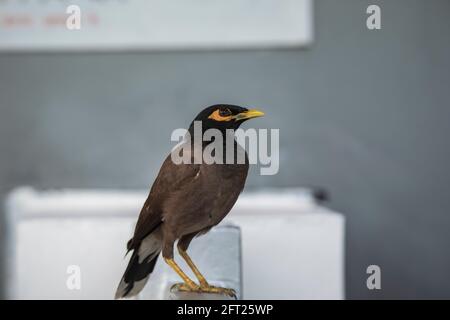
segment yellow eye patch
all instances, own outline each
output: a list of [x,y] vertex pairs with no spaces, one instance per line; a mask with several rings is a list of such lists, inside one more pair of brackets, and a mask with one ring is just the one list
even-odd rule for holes
[[207,118],[217,121],[229,121],[233,119],[233,117],[232,115],[226,116],[221,116],[220,114],[220,110],[216,110]]

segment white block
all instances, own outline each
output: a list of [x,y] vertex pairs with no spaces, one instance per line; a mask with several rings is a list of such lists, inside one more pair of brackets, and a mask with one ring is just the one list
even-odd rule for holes
[[[128,260],[124,258],[126,241],[130,238],[139,212],[147,193],[114,191],[72,190],[37,192],[29,188],[20,188],[10,195],[7,202],[7,211],[13,236],[9,241],[8,265],[10,274],[8,290],[10,298],[29,299],[111,299]],[[316,205],[309,193],[302,190],[268,191],[251,194],[244,193],[224,223],[232,222],[240,227],[242,235],[243,283],[242,294],[244,299],[344,299],[344,221],[343,216]],[[209,278],[220,281],[220,274],[213,267],[219,258],[207,250],[208,238],[200,238],[193,241],[190,250],[205,270]],[[167,290],[152,289],[158,282],[166,287],[177,276],[159,260],[154,275],[146,289],[142,293],[141,298],[167,298]],[[73,280],[73,275],[67,273],[68,266],[79,266],[81,271],[81,290],[68,290],[67,280]],[[155,280],[162,275],[161,282]]]

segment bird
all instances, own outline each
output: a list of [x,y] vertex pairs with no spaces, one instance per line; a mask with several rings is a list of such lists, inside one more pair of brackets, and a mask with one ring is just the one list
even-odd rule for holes
[[[192,141],[193,135],[203,134],[209,129],[217,129],[222,135],[232,134],[234,160],[236,160],[238,152],[243,152],[246,160],[239,162],[207,163],[200,161],[193,161],[186,163],[175,164],[170,153],[164,161],[140,212],[132,238],[127,243],[127,253],[132,252],[128,265],[120,281],[115,295],[115,299],[130,298],[137,295],[144,287],[153,271],[160,253],[168,266],[180,276],[183,282],[176,284],[171,288],[189,292],[224,294],[236,298],[234,289],[211,286],[187,253],[189,245],[195,237],[205,234],[228,214],[237,200],[245,185],[249,168],[249,161],[244,148],[237,143],[233,132],[245,121],[265,115],[262,111],[229,104],[215,104],[204,109],[192,120],[186,135],[190,137],[178,147],[192,160],[213,141],[202,141],[201,145],[192,144],[185,146]],[[191,279],[174,260],[174,250],[175,242],[180,255],[186,262],[197,279],[198,283]],[[195,132],[195,123],[201,123],[201,132]]]

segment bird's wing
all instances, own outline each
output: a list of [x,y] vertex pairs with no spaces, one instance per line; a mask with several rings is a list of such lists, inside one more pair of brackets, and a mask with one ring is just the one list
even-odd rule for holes
[[170,154],[164,162],[157,177],[154,182],[149,194],[140,213],[133,237],[128,244],[128,250],[134,249],[141,241],[143,239],[160,225],[162,221],[162,209],[165,202],[172,195],[189,183],[196,176],[200,169],[200,165],[196,164],[173,164]]

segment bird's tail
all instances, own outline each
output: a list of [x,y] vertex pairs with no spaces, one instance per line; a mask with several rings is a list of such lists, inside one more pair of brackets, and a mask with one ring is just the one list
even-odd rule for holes
[[128,298],[135,296],[142,290],[154,268],[158,257],[162,247],[162,242],[158,230],[156,230],[144,238],[138,247],[134,249],[126,270],[120,282],[115,295],[115,299]]

